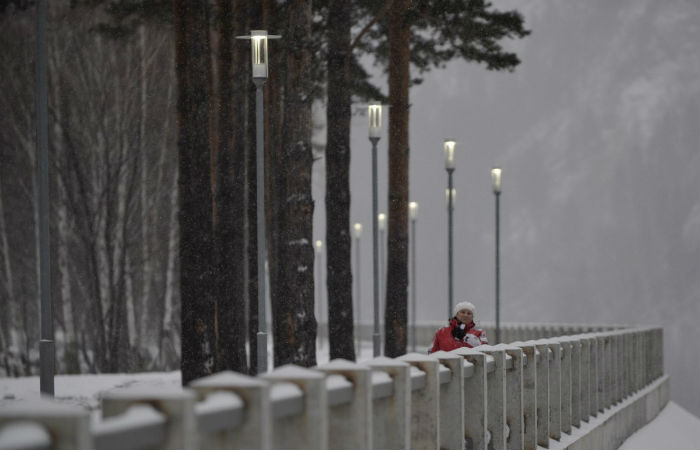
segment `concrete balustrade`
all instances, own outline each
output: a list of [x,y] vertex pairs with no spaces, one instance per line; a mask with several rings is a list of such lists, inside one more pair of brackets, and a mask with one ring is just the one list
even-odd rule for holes
[[[103,395],[101,420],[91,426],[87,411],[46,401],[11,404],[0,411],[0,450],[20,448],[132,449],[141,448],[166,449],[197,448],[316,449],[371,448],[384,449],[535,449],[555,445],[562,448],[614,448],[633,432],[653,418],[668,400],[668,377],[663,375],[663,336],[661,328],[634,328],[606,327],[588,332],[579,326],[565,324],[554,327],[516,325],[503,336],[538,339],[430,354],[411,353],[395,359],[381,357],[359,363],[338,360],[310,369],[286,365],[255,378],[227,371],[195,381],[186,389],[148,391],[128,389],[112,390]],[[561,332],[574,333],[567,336],[553,335]]]

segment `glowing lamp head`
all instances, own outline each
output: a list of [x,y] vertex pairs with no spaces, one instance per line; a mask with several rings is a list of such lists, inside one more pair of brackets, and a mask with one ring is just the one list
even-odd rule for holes
[[502,170],[500,167],[496,167],[491,170],[492,185],[493,191],[497,194],[501,192],[501,186]]
[[381,103],[374,101],[376,102],[372,102],[368,105],[369,127],[369,139],[377,138],[376,139],[380,138],[381,134],[382,122],[382,107]]
[[444,141],[445,166],[446,170],[455,170],[455,153],[456,141],[449,139]]
[[266,30],[251,30],[251,45],[253,78],[259,78],[266,79],[268,76],[268,48],[267,44],[268,40],[268,35]]
[[415,220],[417,219],[418,209],[418,203],[416,202],[410,202],[409,205],[409,215],[411,220]]
[[359,239],[361,237],[362,231],[363,228],[361,223],[355,223],[353,227],[355,237]]
[[379,213],[378,216],[378,228],[380,231],[384,231],[385,230],[386,222],[386,214],[382,213]]
[[315,242],[315,246],[316,252],[320,254],[322,252],[323,246],[323,241],[321,240],[316,240]]

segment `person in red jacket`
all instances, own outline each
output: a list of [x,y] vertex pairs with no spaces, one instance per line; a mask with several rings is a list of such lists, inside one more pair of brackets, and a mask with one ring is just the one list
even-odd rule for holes
[[455,305],[454,312],[454,317],[449,321],[449,325],[438,330],[435,335],[433,345],[429,352],[430,353],[442,350],[449,351],[462,347],[472,348],[484,344],[489,344],[484,330],[476,326],[474,321],[475,309],[474,305],[469,302],[461,302]]

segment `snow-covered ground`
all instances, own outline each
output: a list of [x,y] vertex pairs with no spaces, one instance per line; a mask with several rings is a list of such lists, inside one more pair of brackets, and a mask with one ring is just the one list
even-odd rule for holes
[[678,450],[695,450],[700,449],[700,419],[673,402],[669,402],[654,420],[628,438],[618,450],[657,450],[661,449]]

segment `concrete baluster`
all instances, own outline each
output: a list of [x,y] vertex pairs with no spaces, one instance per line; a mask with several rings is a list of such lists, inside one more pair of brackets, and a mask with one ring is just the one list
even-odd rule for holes
[[664,347],[663,328],[655,328],[656,332],[654,354],[656,357],[656,364],[654,374],[654,380],[664,375]]
[[590,364],[589,369],[589,379],[590,383],[589,394],[589,415],[592,417],[597,417],[599,409],[599,394],[598,390],[599,386],[599,374],[598,342],[597,333],[588,333],[590,346],[589,361]]
[[328,434],[327,393],[324,373],[294,365],[285,365],[259,376],[262,379],[272,383],[291,382],[300,388],[304,396],[304,409],[302,413],[273,419],[272,424],[272,448],[289,450],[300,449],[313,449],[328,450]]
[[571,425],[577,427],[581,426],[582,384],[581,345],[581,339],[575,335],[569,337],[571,345]]
[[471,377],[464,379],[464,400],[463,404],[464,412],[464,426],[465,438],[467,442],[467,448],[475,450],[486,450],[488,445],[486,433],[487,427],[487,375],[486,354],[470,348],[460,348],[452,352],[463,357],[473,365],[473,373]]
[[157,448],[166,449],[195,448],[198,443],[196,419],[194,412],[195,396],[194,392],[177,388],[160,388],[156,390],[144,388],[124,388],[105,392],[102,399],[102,415],[104,419],[122,414],[135,404],[147,404],[152,406],[167,417],[165,425],[165,441]]
[[591,339],[588,334],[579,334],[580,340],[579,360],[580,362],[580,402],[579,406],[580,416],[580,420],[587,422],[589,421],[591,405],[591,388],[590,351]]
[[537,411],[537,403],[538,387],[537,383],[538,355],[535,344],[527,341],[515,343],[522,351],[524,360],[527,359],[527,364],[523,364],[522,381],[523,424],[523,450],[536,450],[537,446],[537,426],[538,422]]
[[572,414],[572,344],[570,338],[566,337],[562,337],[555,339],[562,347],[561,362],[561,431],[571,434]]
[[271,448],[271,423],[269,393],[269,384],[263,380],[238,373],[229,371],[224,371],[211,376],[195,380],[189,385],[201,400],[211,393],[219,391],[231,392],[236,394],[244,401],[245,407],[242,424],[234,429],[220,432],[213,436],[200,436],[199,448],[214,449],[222,448],[233,449],[256,449],[267,450]]
[[506,426],[506,378],[505,361],[506,359],[505,350],[496,346],[480,346],[478,350],[493,357],[495,361],[495,368],[493,372],[489,372],[487,378],[487,428],[491,437],[489,444],[489,448],[496,450],[502,450],[506,448],[506,441],[507,437]]
[[603,412],[607,408],[606,399],[607,380],[606,376],[607,370],[606,352],[605,351],[606,347],[605,342],[606,338],[602,331],[597,336],[597,357],[596,359],[598,364],[597,371],[598,375],[597,377],[598,393],[597,397],[598,405],[598,411]]
[[33,423],[35,428],[42,431],[41,435],[49,440],[51,449],[60,450],[89,450],[94,448],[90,427],[90,419],[89,412],[83,408],[70,405],[66,405],[43,399],[25,400],[19,402],[7,402],[0,407],[0,430],[6,427],[12,427],[22,424],[26,427],[29,422]]
[[333,448],[338,450],[345,449],[351,450],[365,448],[372,449],[372,396],[371,371],[369,366],[357,364],[351,361],[337,359],[325,364],[314,368],[324,373],[342,375],[353,384],[353,394],[351,402],[329,407],[329,434],[333,439]]
[[512,368],[506,370],[506,424],[508,432],[506,442],[506,448],[510,450],[522,450],[524,447],[524,407],[523,388],[524,380],[523,351],[520,347],[506,344],[498,346],[504,349],[506,353],[512,360]]
[[396,450],[410,448],[411,400],[410,364],[399,360],[383,357],[378,357],[365,362],[372,370],[385,372],[393,379],[393,392],[391,396],[374,400],[372,411],[373,433],[373,446],[377,449]]
[[416,367],[424,372],[426,376],[425,387],[422,389],[412,390],[411,403],[411,449],[434,449],[439,447],[440,437],[440,405],[439,362],[437,358],[417,353],[409,353],[398,358],[398,359]]
[[438,351],[430,355],[436,358],[451,371],[450,382],[440,384],[440,444],[439,448],[450,449],[458,449],[462,448],[464,441],[464,410],[463,406],[464,396],[464,378],[463,374],[464,366],[464,361],[463,357],[451,352]]
[[536,382],[537,386],[537,404],[536,408],[537,414],[537,445],[545,447],[549,447],[550,403],[549,375],[550,359],[550,350],[546,340],[538,340],[534,342],[536,347],[537,353]]
[[549,403],[550,417],[549,434],[552,439],[560,440],[562,427],[562,382],[561,378],[562,366],[562,348],[560,343],[553,340],[547,340],[548,346],[551,351],[551,357],[549,369]]

